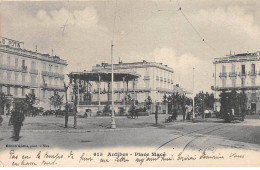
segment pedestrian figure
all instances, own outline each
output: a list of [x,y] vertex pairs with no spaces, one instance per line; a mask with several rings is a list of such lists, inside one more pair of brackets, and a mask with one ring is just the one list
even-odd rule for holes
[[135,110],[136,110],[134,105],[132,106],[131,115],[132,119],[133,119],[135,114]]
[[22,106],[20,106],[17,104],[14,111],[12,113],[10,120],[10,125],[13,125],[13,136],[12,136],[15,141],[18,141],[19,139],[19,135],[21,130],[21,126],[23,126],[23,122],[25,118],[24,115],[23,111],[22,110]]
[[139,113],[139,110],[137,108],[135,111],[135,116],[138,120]]
[[2,125],[3,119],[1,115],[0,116],[0,127]]
[[88,110],[85,110],[85,114],[84,117],[87,118],[88,118]]
[[156,124],[157,126],[158,120],[158,111],[159,107],[157,102],[156,107],[155,118]]

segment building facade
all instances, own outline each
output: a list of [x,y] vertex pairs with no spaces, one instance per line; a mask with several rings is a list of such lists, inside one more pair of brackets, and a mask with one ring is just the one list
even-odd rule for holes
[[247,106],[250,111],[254,114],[260,114],[260,70],[256,70],[260,67],[260,52],[258,51],[254,53],[245,53],[233,55],[231,54],[226,57],[220,58],[215,58],[213,62],[215,66],[215,95],[217,99],[219,97],[220,91],[227,90],[229,91],[234,90],[240,91],[244,90],[246,92],[248,100]]
[[[114,94],[115,110],[117,111],[119,107],[123,106],[126,108],[133,104],[129,100],[129,99],[137,101],[139,106],[145,105],[145,99],[146,101],[149,95],[153,103],[152,108],[153,112],[155,108],[155,103],[159,103],[159,112],[165,112],[165,107],[162,103],[164,95],[170,95],[175,92],[176,93],[184,94],[185,92],[177,83],[175,86],[173,79],[173,69],[161,63],[149,62],[143,61],[141,62],[125,63],[121,62],[114,64],[114,68],[115,72],[126,73],[132,73],[138,75],[139,78],[131,81],[114,81]],[[93,82],[89,81],[91,82],[86,83],[86,90],[84,90],[84,93],[79,93],[79,110],[82,111],[85,109],[90,109],[95,111],[103,109],[99,108],[104,108],[107,103],[111,103],[111,87],[110,82]],[[101,72],[111,72],[111,64],[106,63],[102,63],[92,67],[92,69],[90,72],[96,73]],[[74,100],[73,88],[70,88],[69,96],[70,102]],[[102,105],[97,107],[98,103]],[[89,100],[85,101],[87,97]],[[84,85],[84,82],[80,83]]]
[[51,56],[48,54],[43,54],[36,52],[30,51],[23,48],[23,43],[17,41],[2,37],[0,37],[0,91],[4,93],[12,99],[24,98],[26,94],[30,93],[34,93],[37,99],[37,103],[39,107],[43,107],[44,109],[48,109],[52,106],[50,106],[49,98],[53,95],[55,91],[63,95],[64,93],[64,70],[67,65],[66,61],[61,59],[57,56]]
[[[114,64],[114,70],[124,72],[133,72],[141,76],[137,80],[128,82],[115,82],[114,88],[115,92],[115,101],[121,101],[124,96],[122,92],[123,88],[126,92],[126,88],[132,99],[136,100],[140,103],[144,103],[146,99],[150,96],[153,102],[162,102],[163,96],[166,94],[170,94],[174,91],[173,80],[173,69],[161,63],[149,62],[144,61],[140,62],[127,63],[119,62],[118,64]],[[97,65],[92,67],[92,71],[96,71],[111,70],[111,65],[106,63],[102,63],[101,65],[97,64]],[[101,84],[101,88],[107,89],[107,83]],[[105,95],[100,99],[107,100]],[[97,90],[97,86],[94,85],[93,88]],[[93,99],[96,100],[96,94]]]

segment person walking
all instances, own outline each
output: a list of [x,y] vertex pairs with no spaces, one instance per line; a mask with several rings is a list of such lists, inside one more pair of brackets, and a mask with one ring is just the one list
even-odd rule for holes
[[2,125],[3,119],[1,115],[0,116],[0,127]]
[[20,137],[19,137],[21,129],[21,126],[23,126],[23,122],[25,118],[22,108],[22,105],[18,104],[16,104],[16,106],[13,112],[12,113],[10,120],[10,124],[13,125],[13,136],[12,136],[14,140],[14,141],[18,141]]
[[158,113],[159,107],[157,102],[156,107],[155,118],[156,124],[157,126],[158,120]]

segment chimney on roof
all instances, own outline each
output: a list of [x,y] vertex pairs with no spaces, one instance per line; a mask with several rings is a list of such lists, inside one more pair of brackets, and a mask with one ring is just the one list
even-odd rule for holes
[[37,54],[37,44],[35,47],[35,51]]

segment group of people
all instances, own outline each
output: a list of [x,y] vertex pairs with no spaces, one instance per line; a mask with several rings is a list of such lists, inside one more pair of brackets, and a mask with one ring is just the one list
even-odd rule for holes
[[136,106],[133,105],[131,110],[130,111],[132,120],[133,119],[138,118],[139,114],[137,109]]

